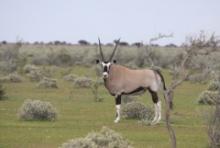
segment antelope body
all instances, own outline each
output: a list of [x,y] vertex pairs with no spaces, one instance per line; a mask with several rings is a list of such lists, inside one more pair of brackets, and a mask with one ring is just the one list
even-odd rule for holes
[[[136,93],[140,91],[144,91],[148,90],[151,94],[155,109],[155,116],[151,124],[155,124],[159,122],[161,118],[161,103],[158,97],[157,93],[163,85],[163,89],[166,90],[164,79],[162,75],[159,70],[146,69],[142,69],[136,70],[128,68],[124,66],[118,65],[114,59],[112,63],[112,61],[115,51],[119,42],[119,39],[116,43],[116,45],[111,56],[108,61],[105,61],[101,46],[100,39],[99,42],[99,47],[101,55],[102,60],[101,63],[103,71],[103,77],[105,86],[109,93],[115,97],[116,109],[117,116],[114,122],[116,123],[119,122],[120,118],[120,114],[121,96],[124,95],[132,94]],[[99,59],[96,63],[100,63]]]

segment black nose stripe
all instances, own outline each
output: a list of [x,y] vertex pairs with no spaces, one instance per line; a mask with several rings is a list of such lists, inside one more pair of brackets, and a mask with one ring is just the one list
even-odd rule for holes
[[104,66],[104,70],[102,71],[107,72],[107,66]]

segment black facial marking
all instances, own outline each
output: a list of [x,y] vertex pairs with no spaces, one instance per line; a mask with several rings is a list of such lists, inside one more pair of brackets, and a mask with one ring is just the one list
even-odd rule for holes
[[103,71],[106,72],[108,71],[108,67],[106,66],[105,65]]

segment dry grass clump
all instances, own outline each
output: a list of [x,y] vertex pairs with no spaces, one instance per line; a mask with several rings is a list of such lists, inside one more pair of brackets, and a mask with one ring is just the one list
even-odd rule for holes
[[7,76],[2,77],[0,78],[0,82],[6,82],[19,83],[23,81],[23,78],[19,75],[16,73],[12,73]]
[[57,83],[58,82],[54,79],[49,78],[45,77],[37,84],[38,89],[39,88],[58,88]]
[[18,116],[20,119],[27,120],[45,120],[54,121],[57,117],[57,112],[55,108],[54,108],[50,102],[43,101],[37,100],[26,100],[21,107],[18,112]]
[[86,88],[90,88],[92,86],[93,82],[93,80],[87,77],[77,77],[79,78],[75,79],[74,84],[75,87]]
[[60,148],[132,148],[131,144],[119,134],[116,132],[106,127],[103,127],[100,132],[93,132],[88,134],[85,138],[81,138],[69,140],[69,141],[63,144],[62,145]]
[[213,91],[205,90],[207,91],[203,91],[200,95],[198,99],[198,103],[200,104],[213,105],[215,104],[215,101],[214,101],[218,96],[218,92],[214,91]]
[[122,108],[121,113],[122,117],[129,119],[133,119],[146,120],[151,120],[153,116],[153,111],[152,109],[147,107],[143,104],[139,102],[135,101],[128,103],[122,106]]

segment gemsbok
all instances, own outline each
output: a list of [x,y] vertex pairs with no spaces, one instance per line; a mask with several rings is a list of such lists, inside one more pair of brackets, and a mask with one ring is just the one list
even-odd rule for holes
[[151,123],[153,126],[153,124],[157,124],[161,119],[161,101],[160,101],[158,96],[158,92],[162,87],[163,91],[166,91],[165,81],[163,76],[159,70],[147,69],[142,69],[134,70],[118,64],[116,64],[116,60],[113,60],[114,55],[118,46],[120,39],[117,41],[112,53],[109,59],[107,61],[105,58],[102,49],[100,41],[98,38],[99,42],[99,47],[101,59],[96,61],[97,64],[101,63],[102,70],[102,74],[104,81],[104,85],[111,95],[115,97],[116,111],[116,118],[114,121],[115,123],[119,122],[120,118],[120,114],[121,96],[124,95],[134,94],[139,92],[148,90],[152,97],[152,98],[154,105],[154,109],[155,115]]

